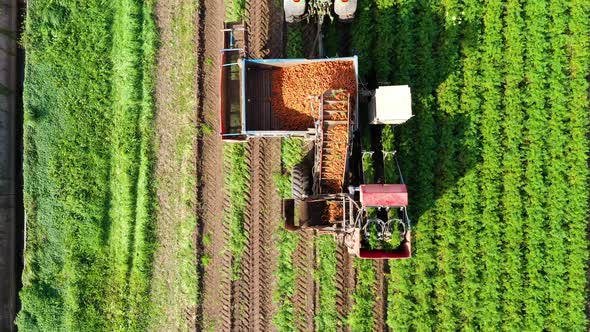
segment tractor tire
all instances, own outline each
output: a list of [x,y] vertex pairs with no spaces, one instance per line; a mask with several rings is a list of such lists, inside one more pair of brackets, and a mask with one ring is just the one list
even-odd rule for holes
[[292,195],[293,199],[298,200],[304,200],[308,196],[310,185],[310,178],[308,170],[303,165],[299,164],[295,165],[292,171]]

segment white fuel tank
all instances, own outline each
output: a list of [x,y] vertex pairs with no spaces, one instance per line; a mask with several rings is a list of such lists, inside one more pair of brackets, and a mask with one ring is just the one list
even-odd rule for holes
[[371,99],[369,106],[369,124],[401,124],[412,118],[412,104],[410,87],[407,85],[401,85],[397,86],[381,86],[376,89]]

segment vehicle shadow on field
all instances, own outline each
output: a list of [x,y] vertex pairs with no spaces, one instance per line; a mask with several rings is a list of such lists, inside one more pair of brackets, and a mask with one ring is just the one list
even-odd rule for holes
[[[464,13],[453,14],[434,9],[441,6],[432,0],[420,0],[411,7],[405,4],[383,9],[375,8],[373,32],[379,36],[375,41],[372,65],[368,75],[367,88],[372,89],[388,83],[396,85],[410,85],[412,93],[413,118],[394,129],[394,142],[402,172],[409,191],[410,199],[409,209],[413,225],[419,230],[422,216],[436,206],[438,200],[451,191],[455,191],[464,176],[475,169],[480,160],[479,130],[477,125],[480,97],[477,91],[462,90],[464,58],[464,52],[476,52],[480,47],[479,37],[481,33],[482,23],[478,18],[472,21],[460,16]],[[382,127],[371,128],[374,164],[383,159],[382,132]],[[386,182],[385,170],[376,168],[376,182]],[[393,22],[393,28],[384,26],[383,19]],[[391,45],[390,51],[379,54],[378,50],[388,49],[383,45]],[[384,78],[381,71],[390,69],[391,74]],[[367,57],[358,53],[360,63]],[[392,55],[389,59],[384,58],[388,52]],[[392,34],[384,33],[388,28]],[[475,71],[469,74],[475,77]]]
[[[410,210],[414,226],[419,226],[421,216],[435,206],[438,199],[450,190],[455,190],[463,177],[475,168],[481,160],[480,132],[477,124],[481,99],[476,85],[470,90],[462,88],[464,78],[473,81],[477,79],[479,63],[470,71],[463,72],[467,53],[477,53],[481,46],[480,38],[482,27],[481,15],[475,15],[471,20],[462,12],[445,12],[440,3],[433,0],[426,0],[381,7],[371,0],[359,0],[357,11],[353,23],[344,23],[337,21],[325,23],[324,29],[326,56],[330,57],[358,55],[360,69],[359,78],[361,87],[370,90],[386,85],[409,85],[412,93],[413,118],[394,129],[394,143],[403,176],[410,192]],[[383,165],[382,126],[370,125],[375,182],[380,183],[391,182]],[[367,109],[360,105],[360,123],[367,123]]]

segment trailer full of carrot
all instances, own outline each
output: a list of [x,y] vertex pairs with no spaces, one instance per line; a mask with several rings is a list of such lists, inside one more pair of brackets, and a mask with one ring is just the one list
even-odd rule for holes
[[341,89],[345,90],[353,97],[356,93],[356,79],[354,67],[352,61],[325,61],[274,69],[272,73],[272,94],[271,103],[273,112],[277,117],[281,125],[282,129],[304,131],[314,126],[309,97],[322,95],[326,90],[336,90]]

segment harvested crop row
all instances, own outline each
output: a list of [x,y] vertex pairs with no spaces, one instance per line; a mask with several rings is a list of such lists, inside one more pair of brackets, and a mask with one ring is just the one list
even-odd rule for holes
[[272,71],[272,93],[273,97],[271,101],[273,112],[278,118],[284,130],[298,130],[303,131],[314,126],[309,97],[322,95],[326,90],[337,89],[344,89],[351,95],[355,95],[356,89],[355,71],[351,61],[331,61],[327,62],[303,64],[285,68],[277,68]]
[[325,167],[322,171],[322,193],[338,193],[342,191],[343,182],[348,144],[348,125],[337,125],[330,128],[326,131],[327,137],[323,139],[328,139],[330,140],[324,143],[328,153],[324,153],[322,163]]

